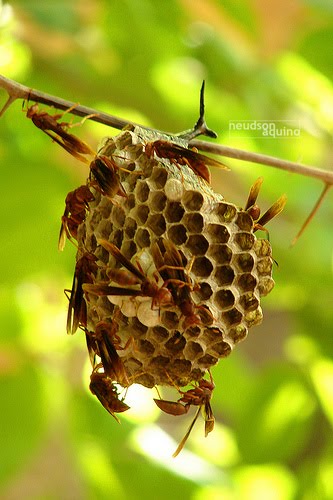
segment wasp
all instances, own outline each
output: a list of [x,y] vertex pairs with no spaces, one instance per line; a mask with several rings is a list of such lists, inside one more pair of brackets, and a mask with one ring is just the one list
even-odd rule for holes
[[59,237],[58,246],[59,250],[63,250],[66,242],[66,237],[69,239],[73,238],[77,240],[77,234],[78,226],[85,220],[86,214],[89,209],[89,203],[95,200],[95,198],[88,185],[83,185],[78,188],[68,193],[65,200],[65,210],[61,220],[61,227]]
[[173,455],[173,458],[177,456],[183,448],[197,420],[201,410],[203,411],[205,420],[205,438],[213,430],[215,421],[210,402],[212,397],[212,393],[215,387],[211,374],[210,377],[210,381],[205,379],[201,379],[196,387],[185,392],[180,391],[182,397],[176,402],[168,401],[160,399],[154,399],[155,402],[160,409],[166,413],[176,416],[180,415],[187,414],[191,406],[198,406],[198,409],[185,435],[181,441]]
[[117,194],[121,196],[126,197],[127,195],[120,181],[119,176],[116,171],[120,169],[112,159],[104,155],[96,155],[92,162],[90,164],[90,180],[94,180],[97,188],[101,193],[111,199]]
[[70,291],[68,312],[67,317],[67,334],[74,334],[79,326],[80,325],[86,328],[87,322],[87,306],[84,298],[83,283],[93,283],[98,267],[96,262],[97,258],[94,254],[88,252],[84,254],[77,260],[74,273],[72,288]]
[[262,183],[263,183],[263,177],[259,177],[254,183],[251,188],[244,210],[248,212],[251,216],[254,222],[254,232],[258,230],[262,230],[267,232],[265,225],[282,211],[284,208],[287,200],[286,195],[282,195],[264,214],[260,216],[260,208],[256,203]]
[[[66,122],[61,122],[57,121],[64,115],[64,113],[51,115],[45,111],[40,111],[37,103],[29,107],[26,114],[29,119],[31,119],[35,126],[39,128],[53,140],[73,156],[86,164],[90,161],[86,159],[84,155],[92,155],[94,152],[89,145],[74,135],[69,133],[65,130],[70,125]],[[65,113],[70,112],[74,108],[72,107],[65,111]]]
[[202,324],[202,319],[198,312],[201,311],[204,315],[214,319],[208,308],[202,305],[196,305],[192,298],[191,292],[197,289],[197,285],[193,284],[185,267],[182,256],[172,241],[165,238],[153,243],[151,250],[155,264],[160,274],[164,280],[165,285],[170,291],[175,305],[179,308],[182,315],[185,318],[182,326],[184,330],[192,326]]
[[226,170],[230,169],[225,165],[219,161],[199,153],[197,149],[189,149],[174,143],[164,140],[155,140],[157,141],[147,143],[145,147],[145,153],[151,158],[154,154],[161,158],[166,158],[170,160],[170,162],[177,166],[187,165],[192,170],[200,177],[204,179],[207,183],[211,183],[211,175],[208,166],[221,168]]
[[116,269],[108,269],[107,274],[110,279],[124,286],[135,285],[140,285],[140,289],[136,289],[111,286],[107,284],[95,285],[85,285],[85,291],[98,295],[109,295],[130,296],[134,297],[141,296],[152,297],[152,308],[161,307],[168,307],[173,305],[172,295],[170,291],[164,284],[161,287],[158,283],[158,277],[155,273],[155,282],[145,275],[139,263],[135,266],[130,260],[126,258],[116,246],[108,241],[103,239],[98,239],[98,243],[104,247],[126,270]]
[[117,389],[110,378],[104,373],[97,370],[101,367],[97,366],[93,371],[91,375],[90,385],[89,387],[92,394],[96,396],[104,407],[115,419],[119,424],[120,422],[115,413],[121,413],[128,410],[130,408],[124,401],[119,399],[119,395]]

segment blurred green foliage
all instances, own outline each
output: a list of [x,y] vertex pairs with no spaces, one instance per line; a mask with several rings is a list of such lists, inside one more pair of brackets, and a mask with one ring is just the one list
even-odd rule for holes
[[[98,499],[187,498],[195,500],[333,499],[333,363],[332,194],[328,195],[317,216],[294,248],[289,245],[323,188],[318,181],[259,166],[229,160],[232,173],[213,171],[213,187],[234,203],[243,206],[251,183],[261,174],[265,179],[260,199],[263,208],[269,206],[285,191],[289,199],[284,213],[270,224],[270,237],[274,252],[276,288],[263,302],[264,321],[230,357],[220,362],[213,372],[216,388],[212,405],[217,419],[216,430],[204,440],[202,424],[196,426],[184,452],[176,459],[170,458],[191,417],[162,416],[153,405],[151,391],[133,392],[131,410],[122,416],[120,427],[88,392],[89,370],[83,335],[68,338],[65,333],[66,301],[62,289],[71,285],[75,250],[69,243],[61,255],[56,248],[65,195],[80,184],[88,172],[26,120],[17,100],[0,120],[1,203],[0,354],[1,409],[0,414],[0,490],[2,499]],[[206,79],[206,116],[208,125],[219,133],[220,143],[331,169],[333,117],[332,51],[333,10],[331,1],[171,0],[73,1],[15,1],[2,4],[0,23],[0,73],[24,84],[126,118],[174,132],[189,128],[198,118],[198,94],[202,78]],[[301,136],[284,138],[239,137],[229,133],[229,120],[297,120]],[[102,136],[117,132],[87,121],[75,131],[93,146]]]

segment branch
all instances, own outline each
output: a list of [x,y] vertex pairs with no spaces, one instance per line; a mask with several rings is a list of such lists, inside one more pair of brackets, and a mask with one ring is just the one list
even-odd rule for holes
[[[6,90],[9,96],[8,99],[0,112],[0,116],[4,113],[9,106],[17,99],[29,100],[55,107],[62,110],[67,110],[72,107],[71,113],[78,116],[84,117],[88,115],[92,115],[89,119],[120,130],[129,125],[134,125],[155,133],[166,134],[164,132],[131,122],[85,106],[77,105],[72,102],[25,86],[5,77],[0,74],[0,87]],[[327,185],[333,185],[333,173],[325,170],[319,169],[313,166],[308,166],[293,162],[265,155],[237,149],[200,140],[191,140],[188,145],[198,148],[199,150],[209,152],[218,155],[261,164],[274,167],[291,172],[321,180]],[[191,131],[187,131],[172,137],[186,137],[192,139],[200,127],[200,133],[208,135],[212,137],[214,133],[206,127],[203,114],[204,113],[203,86],[201,90],[200,103],[200,118]]]

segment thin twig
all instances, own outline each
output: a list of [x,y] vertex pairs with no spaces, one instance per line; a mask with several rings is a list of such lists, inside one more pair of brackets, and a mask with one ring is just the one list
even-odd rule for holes
[[[129,125],[139,126],[144,129],[153,131],[158,134],[160,131],[116,117],[112,115],[84,106],[66,100],[25,86],[15,81],[0,75],[0,87],[6,90],[9,96],[8,99],[0,112],[0,117],[4,112],[16,99],[30,100],[48,105],[63,110],[73,107],[71,113],[75,115],[83,117],[88,115],[92,115],[89,119],[120,130]],[[218,155],[261,164],[274,167],[283,170],[318,179],[322,181],[327,185],[333,185],[333,172],[320,169],[313,166],[309,166],[265,155],[242,150],[200,140],[191,140],[189,145],[198,148],[199,150],[209,152]]]

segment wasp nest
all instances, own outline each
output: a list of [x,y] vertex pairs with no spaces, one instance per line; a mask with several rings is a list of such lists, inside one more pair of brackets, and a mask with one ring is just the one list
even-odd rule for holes
[[[174,385],[180,387],[202,380],[205,373],[222,358],[228,356],[236,344],[247,337],[249,328],[260,323],[263,317],[259,299],[273,289],[271,245],[267,239],[258,239],[254,233],[256,228],[251,212],[237,207],[212,190],[209,184],[185,162],[176,161],[171,153],[162,158],[148,151],[145,138],[136,129],[123,131],[118,137],[106,139],[100,153],[102,158],[110,158],[121,184],[112,199],[90,181],[89,186],[94,199],[85,203],[84,216],[78,217],[77,240],[78,246],[76,275],[79,275],[80,262],[89,256],[87,268],[81,275],[82,297],[84,304],[72,296],[72,312],[84,326],[93,367],[103,367],[109,381],[104,376],[102,388],[100,372],[91,387],[102,402],[107,398],[108,384],[119,381],[123,386],[138,383],[150,388],[159,385]],[[77,312],[80,307],[87,308],[82,315]]]

